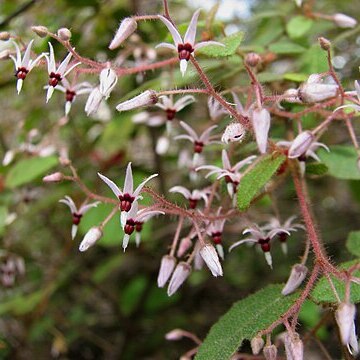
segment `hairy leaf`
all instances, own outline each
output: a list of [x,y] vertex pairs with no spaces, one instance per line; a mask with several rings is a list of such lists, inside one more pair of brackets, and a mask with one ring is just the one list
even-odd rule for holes
[[35,157],[27,159],[23,159],[18,162],[11,168],[6,177],[5,183],[8,188],[14,188],[23,185],[32,181],[36,179],[41,176],[43,176],[52,168],[59,162],[56,156],[49,156],[47,157]]
[[306,164],[306,174],[313,175],[323,175],[327,173],[328,172],[328,168],[325,164],[318,162],[314,162]]
[[238,190],[237,194],[238,200],[238,206],[241,211],[245,210],[249,207],[252,200],[271,178],[286,158],[283,154],[270,154],[262,157],[247,170],[241,180]]
[[211,57],[224,57],[229,56],[234,54],[241,43],[242,40],[244,36],[244,32],[237,32],[219,41],[225,45],[225,47],[212,45],[199,49],[197,53],[205,55]]
[[219,319],[217,323],[213,325],[209,333],[201,346],[195,360],[220,360],[229,359],[232,353],[234,353],[245,339],[251,340],[260,330],[264,329],[270,325],[289,309],[298,297],[297,293],[287,296],[280,295],[283,285],[270,285],[254,294],[240,301],[235,303],[229,311]]

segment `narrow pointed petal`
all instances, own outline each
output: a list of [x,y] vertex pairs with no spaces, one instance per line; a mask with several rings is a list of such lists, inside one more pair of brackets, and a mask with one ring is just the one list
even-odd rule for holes
[[190,136],[195,140],[200,140],[197,134],[192,128],[192,127],[188,125],[188,124],[183,121],[180,121],[180,124],[183,129],[187,131]]
[[267,263],[270,267],[272,270],[272,257],[270,252],[268,251],[269,252],[265,252],[264,255]]
[[48,102],[52,96],[54,91],[54,87],[53,86],[49,86],[47,90],[46,101],[47,104]]
[[135,239],[136,247],[138,248],[140,246],[141,240],[141,234],[140,232],[136,232],[135,235]]
[[19,79],[18,78],[16,87],[17,89],[17,93],[20,94],[23,84],[23,79]]
[[98,176],[102,179],[101,180],[105,182],[113,192],[118,199],[121,194],[122,196],[122,193],[119,187],[111,180],[105,176],[99,173],[98,172]]
[[16,53],[16,60],[11,54],[10,56],[14,62],[15,64],[16,69],[17,67],[21,67],[22,65],[21,52],[19,47],[16,42],[13,42],[14,47],[15,45]]
[[133,177],[132,172],[131,163],[130,161],[127,167],[125,179],[123,191],[125,193],[132,194],[133,192]]
[[245,243],[257,243],[257,240],[253,239],[244,239],[242,240],[241,240],[237,242],[230,246],[229,251],[230,252],[236,247]]
[[65,199],[63,199],[59,200],[59,202],[64,204],[68,206],[69,207],[72,214],[77,213],[78,211],[76,206],[72,199],[68,196],[65,196]]
[[194,143],[194,138],[193,138],[189,135],[178,135],[174,137],[174,140],[188,140],[193,143]]
[[26,68],[28,68],[30,60],[32,44],[33,44],[34,40],[31,40],[28,45],[25,51],[22,61],[22,66]]
[[169,192],[175,193],[173,192],[176,192],[181,194],[187,199],[189,199],[191,197],[191,193],[187,188],[180,186],[175,186],[171,188],[170,187]]
[[56,67],[55,63],[54,50],[52,45],[49,41],[48,43],[49,47],[49,58],[48,56],[46,57],[48,64],[48,73],[55,72],[56,72]]
[[122,246],[123,248],[124,253],[128,245],[130,237],[130,235],[126,234],[125,234],[123,238]]
[[78,226],[74,224],[72,225],[71,234],[72,239],[73,241],[76,236],[78,227]]
[[172,36],[175,44],[177,48],[177,45],[183,43],[182,39],[180,34],[176,28],[168,19],[163,16],[159,15],[159,19],[163,22],[168,29]]
[[229,158],[225,149],[223,149],[222,152],[222,160],[223,168],[227,170],[230,170],[231,169],[231,165],[229,159]]
[[219,126],[216,125],[214,125],[210,127],[203,132],[200,137],[200,141],[201,141],[205,143],[209,141],[210,133]]
[[68,75],[73,69],[81,64],[81,62],[77,62],[79,63],[76,63],[67,69],[62,75],[64,77]]
[[184,43],[188,43],[194,46],[195,42],[197,27],[198,18],[200,13],[201,9],[198,9],[193,15],[191,20],[184,37]]
[[65,72],[72,57],[72,53],[69,52],[65,58],[61,63],[58,68],[56,72],[62,75],[64,75]]
[[234,171],[236,172],[246,165],[252,163],[254,159],[255,161],[256,155],[252,155],[234,165],[233,170]]
[[168,48],[172,50],[177,51],[176,45],[175,47],[173,44],[166,43],[162,42],[164,43],[160,43],[155,46],[156,50],[158,48],[164,47],[162,48]]
[[157,175],[159,174],[154,174],[152,175],[146,179],[141,183],[140,184],[136,189],[133,194],[133,196],[138,197],[138,196],[140,193],[142,189],[145,185],[148,182],[155,177],[159,176]]
[[224,259],[224,250],[222,245],[221,244],[217,244],[216,247],[217,252],[219,256],[223,261]]
[[71,101],[66,101],[65,104],[65,114],[67,117],[71,109],[72,103]]
[[181,98],[175,102],[174,107],[176,111],[181,111],[183,108],[196,101],[193,95],[188,95]]
[[180,71],[183,77],[184,77],[186,70],[187,70],[188,62],[186,59],[182,59],[181,61],[180,59]]
[[198,42],[200,43],[195,44],[194,49],[195,51],[202,48],[210,45],[214,46],[218,46],[225,47],[225,45],[219,42],[215,41],[206,41],[202,42]]
[[[227,190],[230,197],[231,198],[235,197],[234,196],[234,188],[232,183],[227,183]],[[229,250],[230,252],[230,249]]]
[[101,202],[98,201],[82,206],[79,211],[82,214],[84,214],[92,208],[97,207],[99,203]]
[[123,211],[122,210],[120,217],[120,219],[121,227],[124,228],[127,220],[128,214],[127,212]]

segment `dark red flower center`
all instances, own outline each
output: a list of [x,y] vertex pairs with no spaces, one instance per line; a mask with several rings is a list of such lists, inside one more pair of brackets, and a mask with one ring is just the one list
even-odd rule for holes
[[194,50],[194,49],[191,44],[187,43],[183,44],[178,44],[178,51],[179,59],[182,60],[186,59],[185,60],[189,61],[191,54]]
[[221,239],[222,235],[222,232],[218,231],[216,232],[215,232],[211,234],[214,242],[216,245],[221,244],[222,238]]
[[77,213],[73,213],[72,216],[72,221],[74,225],[78,225],[79,224],[82,217],[82,214]]
[[197,153],[201,153],[203,149],[204,145],[204,143],[199,141],[195,141],[194,144],[194,152]]
[[21,79],[23,80],[25,79],[27,74],[30,71],[24,67],[19,67],[15,73],[15,77],[16,75],[17,79]]
[[66,98],[67,103],[68,102],[72,102],[73,101],[75,96],[76,96],[76,93],[73,91],[67,89],[65,94]]
[[278,234],[278,237],[280,241],[281,242],[283,243],[287,241],[288,235],[287,233],[283,232],[282,232]]
[[258,240],[258,244],[260,245],[262,250],[264,251],[262,252],[269,252],[270,250],[270,238],[266,238],[264,239],[260,239]]
[[135,199],[136,198],[127,193],[126,193],[122,195],[119,195],[120,205],[120,210],[122,211],[126,211],[126,212],[130,211],[132,204],[134,201]]
[[62,79],[61,75],[57,73],[51,72],[49,75],[49,82],[48,82],[50,86],[55,87],[58,85],[58,84]]
[[176,114],[176,110],[174,109],[166,109],[167,120],[169,120],[170,121],[174,119]]
[[196,199],[189,198],[189,205],[190,209],[195,209],[197,205],[198,200]]
[[135,224],[135,229],[137,232],[141,232],[142,231],[143,223],[143,222],[136,221]]
[[124,225],[124,230],[125,234],[131,235],[134,231],[135,230],[136,222],[132,219],[128,219],[126,222],[125,227]]

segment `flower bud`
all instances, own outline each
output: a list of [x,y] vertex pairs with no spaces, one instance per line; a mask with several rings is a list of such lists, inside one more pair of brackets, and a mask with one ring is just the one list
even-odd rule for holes
[[157,280],[158,287],[163,288],[166,283],[170,277],[174,269],[176,264],[176,260],[174,256],[166,255],[162,257],[160,268]]
[[166,334],[165,337],[166,340],[175,341],[182,339],[184,336],[184,331],[180,329],[174,329]]
[[64,176],[61,172],[55,172],[55,173],[48,175],[44,177],[43,178],[43,182],[49,183],[50,182],[59,182],[63,180]]
[[226,111],[220,103],[213,97],[209,97],[208,100],[208,108],[210,117],[212,120],[216,120],[220,117],[227,113]]
[[304,131],[299,134],[293,141],[289,149],[288,156],[290,159],[299,157],[304,154],[305,154],[314,140],[314,135],[309,131]]
[[242,124],[238,122],[232,122],[226,127],[221,139],[221,141],[227,144],[230,142],[242,141],[246,133],[246,131]]
[[260,109],[256,109],[252,111],[251,117],[254,130],[255,136],[259,151],[263,154],[266,153],[267,144],[268,138],[268,134],[270,127],[270,123],[271,119],[269,111],[264,108]]
[[265,346],[263,351],[265,359],[268,360],[276,360],[277,358],[277,349],[275,345],[271,345],[269,346]]
[[60,28],[57,33],[57,34],[61,40],[65,41],[69,41],[72,35],[70,30],[67,28]]
[[335,313],[335,318],[339,328],[340,332],[341,340],[343,345],[347,346],[350,352],[355,355],[359,352],[358,345],[356,334],[356,330],[354,321],[356,316],[356,309],[355,305],[351,303],[347,303],[343,302],[338,307]]
[[251,339],[251,346],[252,352],[254,355],[258,355],[263,347],[265,343],[262,337],[258,335]]
[[87,100],[85,107],[85,111],[87,115],[88,116],[95,113],[99,108],[100,105],[103,98],[102,94],[100,92],[98,86],[91,91],[91,92]]
[[300,103],[302,102],[300,98],[299,97],[299,90],[297,89],[290,88],[284,92],[284,101],[286,101],[292,103]]
[[79,247],[79,251],[83,252],[87,250],[92,246],[101,238],[103,233],[101,228],[99,227],[92,227],[85,235]]
[[338,13],[333,15],[333,20],[336,25],[342,28],[353,28],[357,25],[357,21],[353,18],[344,14],[340,13]]
[[298,333],[295,333],[295,332],[291,334],[287,332],[284,339],[286,356],[288,360],[303,360],[303,344],[300,338]]
[[184,237],[186,238],[182,238],[179,245],[177,253],[177,257],[182,257],[192,245],[192,242],[190,238],[188,237]]
[[200,249],[200,254],[203,259],[210,270],[213,276],[217,277],[218,276],[222,276],[223,272],[218,255],[215,249],[212,245],[208,244],[207,244]]
[[9,32],[5,31],[1,31],[3,32],[0,32],[0,39],[1,41],[5,41],[9,40],[11,36]]
[[261,60],[261,57],[256,53],[253,52],[246,55],[245,60],[246,64],[251,67],[256,67]]
[[327,84],[319,82],[310,82],[308,81],[302,85],[299,89],[299,95],[302,101],[306,103],[315,103],[323,101],[332,98],[336,96],[338,92],[338,88],[337,84]]
[[115,71],[110,68],[104,68],[100,73],[100,80],[99,91],[104,98],[107,99],[110,95],[111,92],[115,86],[118,80],[118,78]]
[[116,109],[119,111],[126,111],[145,106],[153,105],[157,103],[158,99],[156,92],[152,90],[146,90],[146,91],[135,97],[131,99],[117,105]]
[[287,282],[285,286],[282,290],[282,294],[284,295],[288,295],[295,291],[301,284],[305,278],[308,270],[307,267],[301,264],[295,264],[292,268],[290,275]]
[[31,29],[34,32],[40,37],[43,38],[47,36],[49,32],[48,28],[44,26],[32,26]]
[[125,40],[133,33],[134,33],[137,28],[137,22],[132,18],[127,18],[123,19],[116,33],[109,46],[109,50],[113,50],[121,45],[121,43]]
[[330,50],[331,46],[331,42],[327,39],[323,37],[319,37],[318,40],[320,45],[322,49],[326,51]]
[[172,275],[167,291],[168,296],[172,296],[181,286],[189,276],[191,271],[191,267],[188,263],[184,262],[180,262],[176,267],[174,272]]
[[15,156],[15,154],[16,154],[14,150],[10,150],[6,151],[5,155],[2,161],[2,165],[5,166],[9,165],[13,160]]

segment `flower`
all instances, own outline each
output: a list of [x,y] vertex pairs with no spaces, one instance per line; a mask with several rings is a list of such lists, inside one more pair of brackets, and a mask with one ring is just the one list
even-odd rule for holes
[[[56,85],[55,89],[64,93],[65,95],[66,102],[65,103],[65,115],[67,116],[69,113],[71,109],[72,103],[76,100],[76,96],[90,93],[93,91],[93,87],[90,83],[86,82],[84,82],[78,83],[74,85],[70,84],[68,80],[64,78],[63,77],[62,82],[63,85]],[[47,89],[50,86],[46,86]]]
[[222,161],[223,167],[221,168],[217,166],[209,165],[203,165],[196,168],[196,171],[201,170],[210,170],[205,177],[207,178],[212,175],[217,174],[217,179],[225,178],[227,185],[227,189],[230,197],[233,197],[242,176],[242,174],[238,171],[245,166],[251,163],[256,157],[255,155],[250,156],[240,161],[233,166],[231,166],[229,158],[227,153],[225,149],[222,150]]
[[299,91],[299,97],[303,102],[308,103],[315,103],[323,101],[336,96],[338,92],[338,85],[335,83],[324,83],[321,75],[317,74],[313,74],[309,76],[307,81],[300,86]]
[[208,41],[202,42],[195,44],[196,30],[198,18],[200,12],[199,8],[193,15],[184,37],[183,40],[180,34],[176,27],[166,17],[159,15],[159,19],[163,22],[168,29],[172,36],[175,45],[167,43],[161,43],[156,46],[156,48],[160,47],[164,47],[169,48],[178,52],[180,63],[180,70],[183,76],[185,73],[187,68],[187,64],[193,52],[203,47],[210,45],[225,46],[225,45],[215,41]]
[[92,227],[85,235],[79,247],[79,251],[83,252],[87,250],[91,247],[101,238],[103,234],[102,229],[101,227]]
[[191,191],[186,188],[182,186],[175,186],[171,188],[170,187],[169,192],[176,192],[182,194],[185,198],[189,200],[189,205],[190,209],[195,209],[199,200],[202,199],[206,202],[204,203],[207,204],[208,200],[208,191],[206,190],[196,190]]
[[65,196],[65,198],[58,201],[68,206],[70,209],[72,216],[72,221],[73,223],[71,232],[72,238],[73,239],[75,238],[77,231],[78,226],[82,217],[86,212],[92,208],[97,206],[100,202],[98,201],[89,204],[85,204],[81,205],[79,209],[76,206],[74,202],[70,196]]
[[134,109],[140,107],[148,106],[149,105],[153,105],[157,103],[158,99],[156,92],[152,90],[147,90],[145,91],[139,95],[131,99],[117,105],[116,108],[119,111],[126,111]]
[[166,255],[162,257],[161,263],[157,280],[158,287],[163,288],[166,283],[170,277],[175,267],[176,263],[176,258],[170,255]]
[[206,244],[205,246],[201,247],[200,252],[199,250],[201,256],[210,270],[213,276],[215,277],[219,276],[223,276],[223,272],[222,267],[220,263],[218,255],[214,247],[210,244]]
[[31,48],[34,41],[35,40],[31,40],[28,45],[24,53],[23,57],[21,56],[21,52],[16,42],[13,42],[16,50],[16,59],[12,54],[8,56],[13,60],[15,67],[15,75],[17,79],[17,93],[19,94],[22,88],[23,81],[24,81],[28,73],[37,65],[41,58],[45,56],[45,53],[43,53],[34,60],[30,60],[31,52]]
[[110,50],[113,50],[120,46],[123,41],[127,39],[130,35],[136,31],[137,27],[137,21],[132,18],[124,18],[121,22],[119,27],[115,34],[115,35],[110,44],[109,47]]
[[335,313],[335,318],[339,328],[342,343],[346,346],[351,354],[355,356],[357,355],[359,351],[357,338],[356,333],[355,321],[356,315],[356,308],[354,304],[347,302],[343,302],[339,304],[339,305]]
[[286,356],[287,360],[302,360],[304,359],[303,354],[303,343],[300,338],[298,333],[294,332],[292,333],[286,332],[284,340]]
[[14,285],[17,276],[25,274],[25,263],[23,258],[19,256],[12,254],[8,254],[3,258],[1,259],[0,264],[0,280],[1,284],[5,287],[10,287]]
[[103,69],[100,73],[100,81],[99,90],[102,95],[105,99],[109,98],[110,94],[116,85],[118,80],[118,78],[115,71],[113,70],[109,67]]
[[168,296],[172,296],[181,286],[185,281],[187,279],[191,272],[191,267],[188,263],[184,262],[180,262],[176,267],[174,272],[173,273],[168,286],[167,292]]
[[264,108],[259,109],[255,109],[251,111],[251,117],[253,128],[254,128],[255,136],[259,151],[263,154],[266,153],[268,137],[268,131],[269,133],[271,119],[269,111]]
[[85,111],[87,115],[88,116],[97,112],[103,99],[103,95],[101,93],[99,89],[99,87],[97,87],[93,89],[90,94],[85,105]]
[[199,137],[196,132],[186,123],[182,121],[179,122],[181,126],[188,134],[179,135],[174,138],[175,140],[179,140],[183,139],[191,141],[194,145],[194,156],[193,160],[194,166],[197,162],[198,158],[198,154],[202,153],[203,149],[204,146],[210,144],[214,143],[218,143],[218,141],[216,141],[210,140],[210,134],[216,127],[217,129],[217,125],[214,125],[205,130]]
[[292,231],[297,231],[297,229],[303,229],[304,231],[305,227],[301,224],[297,223],[293,224],[294,219],[295,220],[296,216],[290,216],[282,225],[280,222],[276,217],[272,218],[269,222],[269,223],[263,226],[262,229],[269,230],[270,237],[274,237],[271,235],[275,234],[277,235],[281,243],[282,250],[284,254],[287,254],[287,246],[286,242],[287,238]]
[[250,343],[251,345],[252,352],[254,355],[258,355],[263,348],[265,344],[264,340],[263,339],[260,335],[258,335],[253,338],[252,338]]
[[[243,235],[249,233],[253,236],[239,241],[235,243],[229,248],[229,252],[236,247],[245,243],[254,243],[259,245],[264,253],[266,260],[268,264],[272,269],[272,258],[270,252],[271,245],[270,243],[271,239],[279,233],[283,231],[283,229],[275,230],[275,229],[268,232],[264,231],[267,229],[261,228],[256,224],[252,224],[254,225],[246,229],[243,231]],[[290,232],[284,231],[290,235]]]
[[49,57],[46,53],[46,58],[48,66],[49,82],[49,86],[47,90],[46,102],[49,101],[53,93],[54,89],[58,84],[66,76],[77,66],[81,64],[80,62],[76,63],[69,67],[69,63],[71,59],[72,55],[70,52],[68,54],[58,67],[56,69],[56,64],[55,59],[53,45],[49,42],[49,46],[50,52]]
[[123,191],[111,180],[102,174],[98,173],[98,175],[109,187],[113,192],[120,202],[121,218],[121,224],[124,228],[127,216],[126,213],[130,211],[133,205],[140,197],[140,193],[143,188],[147,182],[159,174],[154,174],[149,177],[142,182],[138,186],[134,191],[133,188],[133,177],[131,165],[131,161],[127,167],[124,185]]
[[135,201],[127,215],[126,221],[123,227],[125,234],[123,240],[122,246],[125,252],[128,245],[129,240],[132,233],[136,230],[136,243],[138,247],[141,239],[140,237],[140,233],[142,229],[143,224],[147,221],[152,217],[160,214],[164,215],[165,213],[161,211],[155,210],[150,209],[152,208],[145,208],[138,211],[138,203]]

